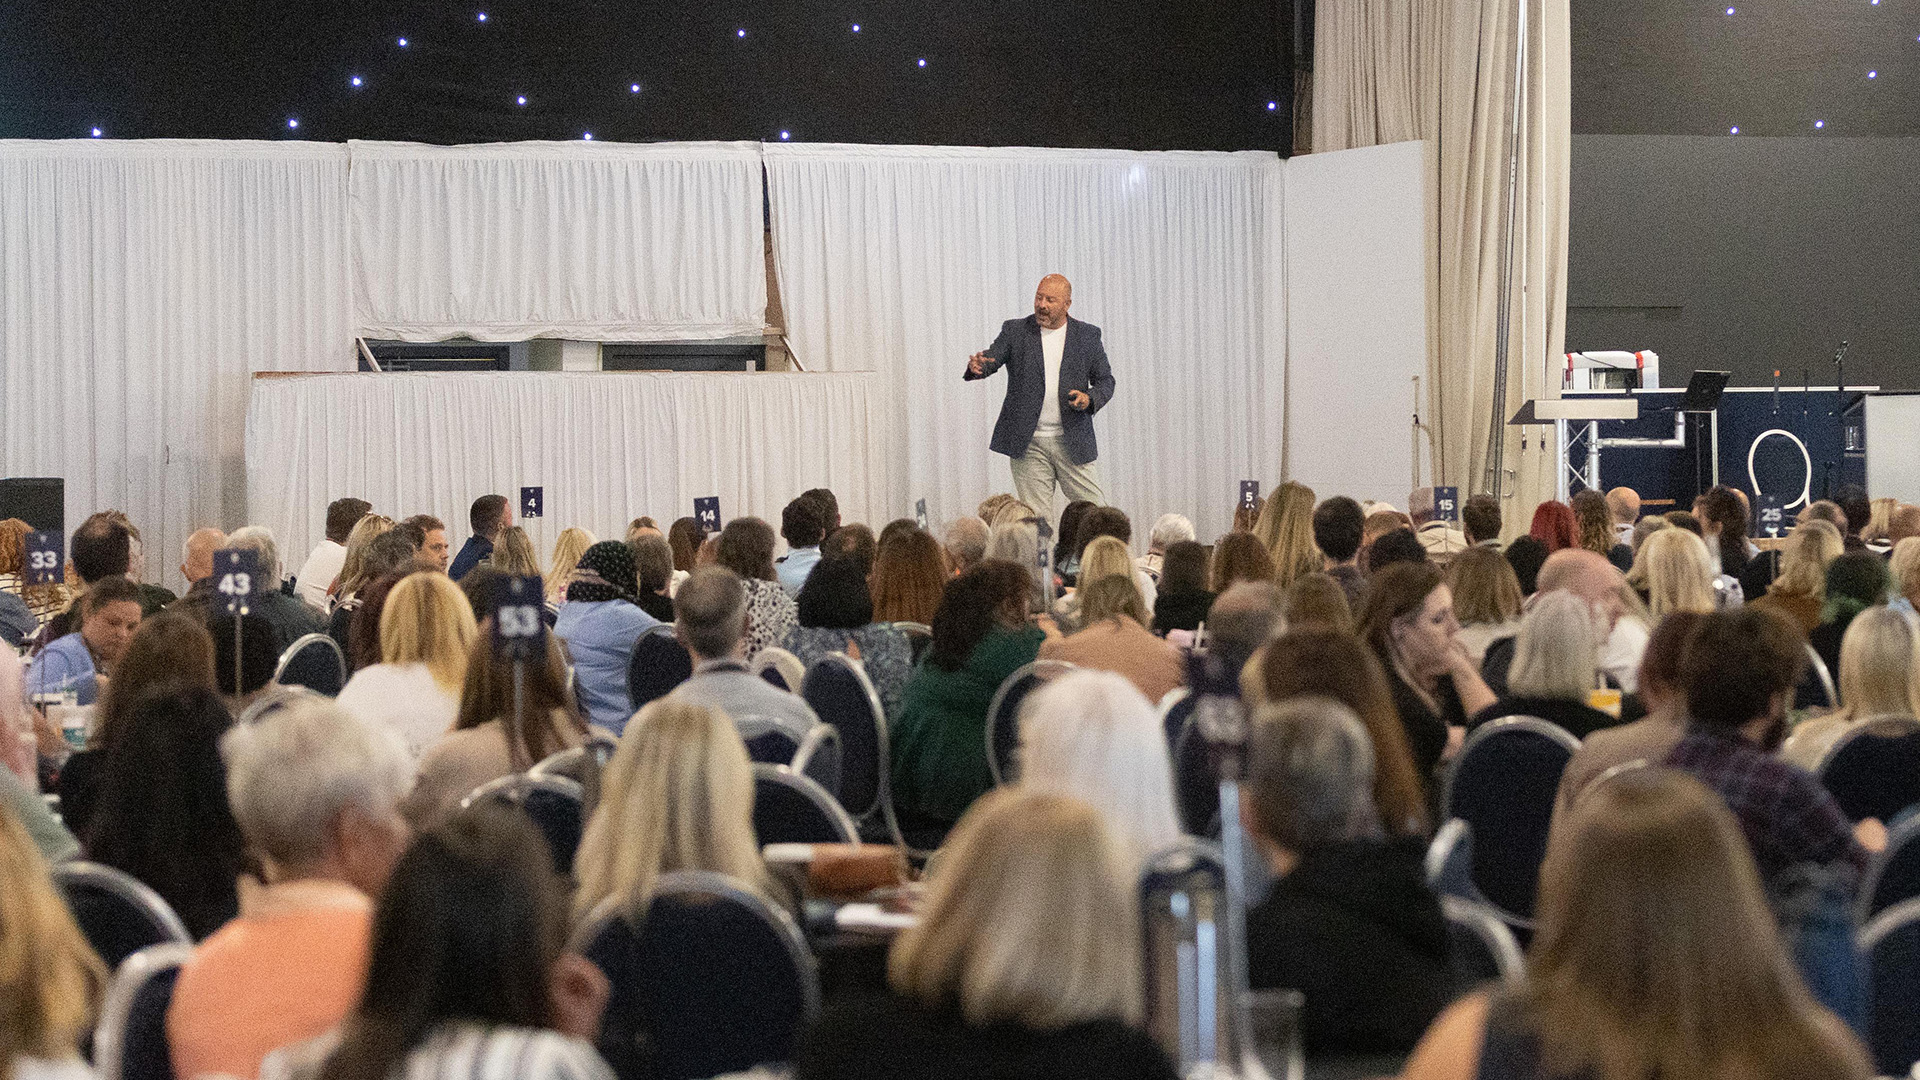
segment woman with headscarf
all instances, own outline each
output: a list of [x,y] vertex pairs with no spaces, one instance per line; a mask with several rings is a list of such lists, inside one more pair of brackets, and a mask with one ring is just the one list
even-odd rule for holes
[[564,642],[575,668],[581,706],[586,709],[590,723],[620,734],[633,711],[627,687],[629,662],[636,641],[643,633],[662,624],[633,603],[637,585],[635,560],[629,547],[621,541],[603,541],[590,546],[581,556],[566,586],[566,601],[560,608],[554,632]]

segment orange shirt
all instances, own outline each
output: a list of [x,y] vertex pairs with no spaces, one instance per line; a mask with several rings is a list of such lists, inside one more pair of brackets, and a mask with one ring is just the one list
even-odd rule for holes
[[249,1080],[257,1075],[263,1058],[271,1050],[325,1033],[343,1019],[359,1000],[366,974],[372,911],[370,900],[340,882],[307,880],[266,887],[243,914],[203,941],[181,971],[166,1023],[175,1075],[184,1080],[215,1073]]

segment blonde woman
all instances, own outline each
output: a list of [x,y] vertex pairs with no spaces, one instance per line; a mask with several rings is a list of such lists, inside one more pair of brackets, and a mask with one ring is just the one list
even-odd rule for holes
[[528,576],[542,576],[542,571],[532,542],[523,528],[516,525],[503,530],[486,562],[494,570],[504,574]]
[[1134,584],[1136,592],[1141,593],[1142,608],[1147,612],[1146,623],[1150,624],[1153,600],[1146,598],[1140,587],[1146,576],[1134,566],[1131,554],[1125,542],[1109,535],[1093,539],[1082,552],[1077,589],[1056,601],[1054,612],[1076,626],[1089,624],[1081,613],[1082,596],[1088,588],[1103,578],[1111,576],[1123,577]]
[[598,541],[593,533],[583,528],[571,527],[563,531],[557,539],[549,561],[550,572],[546,579],[547,599],[550,604],[558,605],[565,602],[567,584],[582,554]]
[[1284,589],[1299,577],[1323,570],[1325,559],[1313,540],[1312,518],[1316,500],[1312,489],[1297,482],[1289,481],[1281,485],[1266,502],[1252,530],[1267,548],[1274,561],[1277,584]]
[[1889,562],[1889,568],[1894,596],[1890,605],[1910,616],[1916,616],[1916,605],[1920,605],[1920,536],[1903,538],[1893,547]]
[[1109,671],[1077,670],[1055,679],[1030,695],[1020,708],[1020,786],[1025,790],[1075,797],[1095,807],[1133,871],[1150,857],[1181,839],[1174,803],[1168,747],[1152,703],[1127,678]]
[[1113,672],[1126,678],[1150,701],[1157,702],[1169,692],[1185,683],[1185,656],[1176,645],[1153,634],[1148,628],[1152,617],[1129,575],[1107,573],[1076,591],[1078,631],[1067,636],[1043,642],[1038,656],[1043,659],[1059,660],[1085,668]]
[[1469,729],[1502,717],[1527,716],[1548,720],[1584,740],[1592,732],[1616,725],[1618,718],[1588,705],[1589,693],[1599,685],[1599,652],[1605,640],[1604,626],[1587,600],[1563,588],[1538,595],[1521,622],[1507,681],[1508,694],[1472,718]]
[[1838,529],[1824,520],[1807,520],[1795,527],[1789,535],[1782,551],[1779,576],[1773,581],[1764,595],[1752,602],[1753,606],[1771,611],[1800,626],[1804,633],[1810,633],[1820,624],[1825,595],[1825,576],[1828,565],[1844,551],[1843,539]]
[[1469,995],[1447,1010],[1431,1027],[1401,1074],[1403,1080],[1534,1080],[1549,1077],[1638,1080],[1650,1077],[1761,1080],[1863,1080],[1873,1074],[1864,1051],[1839,1020],[1812,1000],[1784,948],[1741,829],[1718,796],[1697,781],[1666,769],[1639,769],[1599,783],[1580,796],[1553,834],[1541,873],[1537,923],[1524,984]]
[[1893,515],[1899,505],[1899,500],[1892,497],[1884,497],[1871,500],[1869,521],[1860,531],[1860,536],[1870,549],[1883,554],[1892,546],[1890,538]]
[[400,734],[416,762],[430,745],[451,729],[458,713],[470,653],[477,635],[476,621],[466,596],[451,579],[438,572],[416,572],[399,581],[387,595],[379,618],[380,662],[357,671],[338,695],[337,704],[367,721],[390,728]]
[[1811,771],[1828,748],[1845,735],[1863,726],[1871,728],[1877,719],[1914,715],[1915,630],[1906,616],[1885,606],[1869,608],[1851,620],[1842,639],[1837,675],[1841,708],[1797,725],[1780,751],[1786,759]]
[[106,978],[105,969],[75,924],[66,905],[54,889],[45,864],[28,835],[11,811],[0,807],[0,1003],[0,1074],[19,1080],[88,1080],[95,1074],[78,1056],[79,1041],[91,1030]]
[[369,564],[366,552],[374,539],[394,529],[396,523],[387,516],[369,513],[361,518],[349,533],[342,567],[338,578],[328,587],[334,607],[354,597],[377,574]]
[[850,1080],[925,1073],[929,1060],[939,1060],[938,1074],[956,1076],[1094,1076],[1116,1080],[1172,1080],[1177,1075],[1161,1048],[1138,1026],[1142,1012],[1137,904],[1125,865],[1096,810],[1079,800],[1013,788],[990,793],[969,810],[953,833],[914,926],[894,940],[888,963],[889,996],[835,1005],[804,1038],[795,1065],[799,1080]]
[[1472,547],[1454,556],[1447,566],[1446,580],[1452,591],[1455,614],[1461,625],[1457,639],[1475,664],[1482,664],[1487,649],[1493,642],[1517,634],[1523,597],[1518,577],[1511,564],[1498,548]]
[[674,871],[708,871],[728,875],[765,894],[770,886],[752,827],[754,783],[748,754],[733,722],[721,710],[662,698],[643,707],[629,723],[603,776],[600,802],[584,832],[574,867],[580,884],[574,898],[574,917],[582,919],[608,898],[618,898],[631,919],[644,916],[659,876]]
[[1655,622],[1672,612],[1683,611],[1710,613],[1718,608],[1714,586],[1715,572],[1707,547],[1701,537],[1684,528],[1669,528],[1650,535],[1643,544],[1627,577],[1629,584],[1643,597]]

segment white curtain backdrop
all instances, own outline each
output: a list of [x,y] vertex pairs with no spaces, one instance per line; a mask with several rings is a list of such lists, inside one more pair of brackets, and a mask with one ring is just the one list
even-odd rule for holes
[[355,364],[346,274],[347,152],[343,146],[295,143],[77,141],[0,141],[0,474],[64,476],[68,530],[96,509],[123,508],[144,532],[148,579],[181,587],[176,568],[184,536],[199,524],[239,525],[244,509],[243,423],[250,372],[344,370]]
[[352,495],[370,500],[376,511],[396,517],[429,512],[447,522],[455,546],[465,541],[469,503],[481,494],[500,493],[517,502],[521,486],[544,487],[544,517],[524,523],[544,563],[560,530],[578,524],[604,539],[620,539],[632,517],[651,515],[663,524],[691,513],[694,498],[718,495],[724,520],[752,514],[778,525],[780,510],[798,492],[821,485],[835,490],[847,519],[882,523],[896,514],[883,512],[870,471],[876,411],[870,400],[870,376],[859,374],[474,373],[470,374],[357,374],[257,379],[247,417],[247,473],[253,518],[270,527],[299,558],[324,535],[324,509],[331,499]]
[[765,322],[766,296],[760,149],[755,143],[612,144],[581,141],[445,147],[373,142],[350,142],[354,296],[361,333],[371,337],[435,342],[458,334],[501,342],[545,336],[604,341],[699,339],[760,333]]
[[937,520],[968,513],[989,493],[1012,490],[1008,461],[986,449],[1006,381],[962,382],[967,356],[991,343],[1003,320],[1030,314],[1033,289],[1044,274],[1062,272],[1074,283],[1072,316],[1101,326],[1118,387],[1112,403],[1096,418],[1102,477],[1109,501],[1134,517],[1138,540],[1162,511],[1187,513],[1208,541],[1229,525],[1238,479],[1259,477],[1270,488],[1280,470],[1285,324],[1279,261],[1281,162],[1269,153],[1148,153],[1076,150],[767,145],[765,151],[778,280],[794,355],[810,370],[873,371],[883,416],[868,454],[885,473],[874,478],[887,510],[873,521],[906,514],[921,495]]

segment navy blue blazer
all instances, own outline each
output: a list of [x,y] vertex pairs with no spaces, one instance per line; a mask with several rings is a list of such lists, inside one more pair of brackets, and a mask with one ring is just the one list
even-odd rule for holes
[[[1026,452],[1040,416],[1045,389],[1044,357],[1036,316],[1006,321],[995,341],[983,354],[988,358],[981,375],[974,375],[969,366],[963,373],[965,381],[989,377],[1005,365],[1010,381],[989,449],[1016,459]],[[1069,317],[1060,372],[1059,392],[1062,439],[1071,462],[1084,465],[1098,458],[1093,417],[1112,397],[1115,385],[1098,327]],[[1085,410],[1077,410],[1067,403],[1067,394],[1075,389],[1088,393],[1091,405]]]

